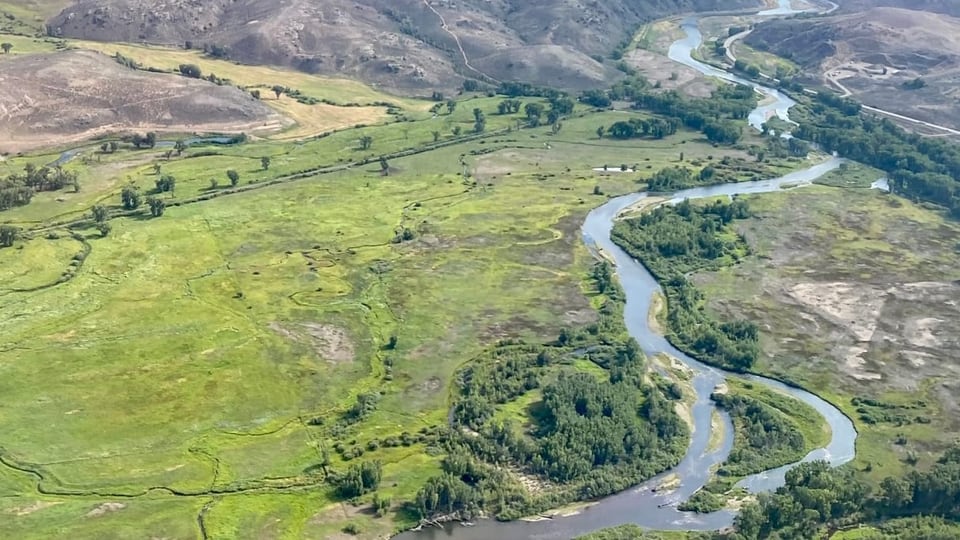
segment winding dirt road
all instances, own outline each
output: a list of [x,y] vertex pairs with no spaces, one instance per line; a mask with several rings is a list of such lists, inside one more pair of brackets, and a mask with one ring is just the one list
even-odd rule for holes
[[[885,110],[863,104],[862,109],[899,120],[938,130],[950,135],[956,135],[960,136],[960,131],[952,128],[924,121],[911,117]],[[823,74],[826,80],[842,92],[841,97],[848,97],[853,95],[853,92],[842,83],[834,76],[830,72]]]
[[450,30],[447,23],[441,13],[434,8],[430,3],[429,0],[423,0],[424,5],[439,18],[441,24],[441,28],[453,38],[460,53],[463,59],[464,66],[468,69],[479,75],[483,78],[492,81],[499,84],[501,81],[477,69],[472,66],[459,38],[454,32]]

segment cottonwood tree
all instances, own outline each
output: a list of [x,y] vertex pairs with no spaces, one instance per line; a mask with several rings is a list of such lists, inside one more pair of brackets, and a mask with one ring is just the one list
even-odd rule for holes
[[12,43],[5,42],[1,44],[0,45],[0,49],[1,47],[4,53],[4,54],[8,54],[13,47]]
[[102,223],[98,223],[96,227],[102,237],[106,237],[111,232],[112,228],[109,223],[104,222]]
[[380,159],[381,175],[384,176],[388,176],[389,174],[389,165],[387,159],[383,156],[381,156]]
[[92,207],[92,213],[95,223],[101,223],[106,222],[109,217],[109,213],[108,209],[104,206],[99,204]]
[[161,217],[165,210],[166,204],[162,199],[155,197],[149,197],[147,201],[148,203],[150,212],[153,217]]
[[240,177],[239,173],[232,169],[225,172],[231,184],[231,186],[235,186],[239,183]]
[[0,225],[0,247],[11,247],[19,237],[20,233],[20,229],[10,225]]
[[441,132],[439,131],[433,131],[432,133],[434,142],[438,142],[441,136]]
[[364,135],[359,139],[360,145],[361,150],[367,150],[372,146],[373,138],[368,135]]
[[457,102],[454,100],[448,100],[446,104],[446,109],[447,107],[448,114],[451,114],[456,110],[457,106]]
[[121,200],[123,208],[127,210],[133,210],[139,207],[141,203],[141,196],[139,191],[134,187],[128,186],[123,188],[121,195]]
[[174,150],[176,151],[178,156],[182,155],[182,152],[188,148],[187,142],[181,139],[182,140],[177,140],[174,146]]
[[271,162],[271,158],[267,156],[263,156],[265,157],[261,157],[261,166],[264,171],[268,170],[270,166]]
[[524,109],[528,122],[531,127],[535,127],[539,125],[545,108],[541,103],[529,103],[525,105]]
[[271,89],[275,94],[276,95],[276,99],[280,99],[281,95],[286,91],[286,88],[280,85],[274,85]]
[[165,192],[172,192],[175,190],[176,180],[174,176],[170,175],[164,175],[157,179],[155,183],[157,191],[162,193]]
[[193,64],[179,64],[179,72],[184,76],[197,79],[201,78],[202,74],[201,69],[197,65]]

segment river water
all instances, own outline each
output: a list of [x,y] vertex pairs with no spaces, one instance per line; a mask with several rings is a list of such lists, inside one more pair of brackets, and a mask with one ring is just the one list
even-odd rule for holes
[[[624,314],[628,332],[639,342],[646,355],[669,354],[691,368],[695,374],[692,381],[697,396],[691,412],[694,427],[688,452],[678,466],[633,488],[605,498],[574,515],[531,522],[525,521],[501,522],[482,519],[471,527],[455,524],[407,532],[395,537],[401,540],[421,540],[445,538],[460,540],[515,539],[567,539],[599,529],[630,523],[654,530],[714,530],[732,525],[736,513],[726,510],[708,514],[699,514],[677,511],[676,505],[687,499],[709,480],[711,467],[724,461],[733,447],[732,424],[729,415],[719,410],[724,430],[721,443],[712,452],[709,448],[715,406],[708,396],[730,375],[692,359],[675,348],[647,323],[652,299],[660,288],[653,276],[640,264],[612,242],[610,235],[616,217],[625,209],[647,197],[648,193],[635,193],[613,199],[588,214],[582,229],[584,241],[595,251],[601,250],[614,259],[617,275],[626,295]],[[688,18],[682,24],[686,37],[674,43],[669,50],[670,58],[710,76],[753,87],[767,98],[749,117],[749,124],[759,130],[762,123],[773,115],[790,122],[788,111],[796,103],[780,92],[697,61],[690,55],[703,41],[695,18]],[[812,393],[759,376],[745,376],[748,380],[785,393],[813,407],[825,418],[831,429],[831,439],[827,447],[811,451],[802,461],[823,459],[836,466],[854,459],[857,433],[851,420],[835,407]],[[769,192],[802,187],[839,166],[843,160],[834,158],[803,170],[770,180],[695,188],[675,193],[669,201],[674,204],[686,199]],[[747,477],[738,484],[752,492],[771,491],[782,485],[787,471],[796,463]],[[781,15],[793,13],[789,0],[780,0],[780,7],[760,15]],[[671,491],[652,491],[668,477],[679,480],[679,487]]]

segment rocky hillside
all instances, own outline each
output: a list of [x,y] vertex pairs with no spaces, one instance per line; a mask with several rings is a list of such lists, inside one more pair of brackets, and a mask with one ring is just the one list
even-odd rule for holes
[[[842,12],[826,17],[784,19],[760,24],[746,39],[746,44],[792,59],[804,68],[807,81],[830,87],[842,93],[847,91],[866,104],[924,120],[954,127],[960,125],[960,89],[957,84],[960,79],[960,19],[941,14],[897,8],[879,7],[853,13]],[[924,2],[919,4],[935,4],[946,9],[949,3],[960,10],[960,2]]]
[[155,74],[126,68],[107,56],[87,51],[70,51],[44,55],[33,55],[17,57],[0,61],[0,155],[48,145],[53,139],[60,144],[112,132],[174,129],[180,131],[215,132],[237,132],[280,127],[281,118],[269,108],[245,92],[229,86],[219,86],[203,81],[170,74]]
[[465,77],[491,80],[515,80],[571,88],[590,87],[617,74],[612,62],[602,60],[643,21],[674,13],[759,6],[760,0],[276,0],[267,2],[260,0],[79,0],[47,23],[50,34],[103,41],[150,42],[204,48],[241,62],[288,65],[310,72],[347,75],[376,83],[390,89],[412,93],[456,88]]

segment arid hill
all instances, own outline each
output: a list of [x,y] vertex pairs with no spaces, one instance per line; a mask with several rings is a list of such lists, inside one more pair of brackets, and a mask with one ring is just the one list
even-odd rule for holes
[[960,72],[960,19],[941,14],[896,8],[879,7],[856,13],[842,13],[826,17],[785,19],[761,24],[746,39],[747,44],[794,60],[804,68],[807,80],[825,85],[842,92],[848,91],[865,104],[950,127],[960,126],[960,88],[957,83]]
[[100,134],[130,130],[158,130],[239,132],[280,126],[281,118],[268,107],[241,90],[171,74],[158,74],[128,69],[106,56],[88,51],[69,51],[46,55],[28,55],[0,61],[0,153],[15,152],[48,145],[53,141],[59,144],[86,139]]
[[279,0],[268,2],[256,0],[78,0],[47,24],[52,35],[107,41],[144,42],[211,48],[240,62],[287,65],[310,72],[345,75],[372,82],[398,92],[421,93],[434,89],[453,90],[465,77],[492,80],[514,80],[570,88],[590,87],[617,75],[611,61],[599,62],[644,21],[678,12],[757,7],[760,0],[324,0]]

